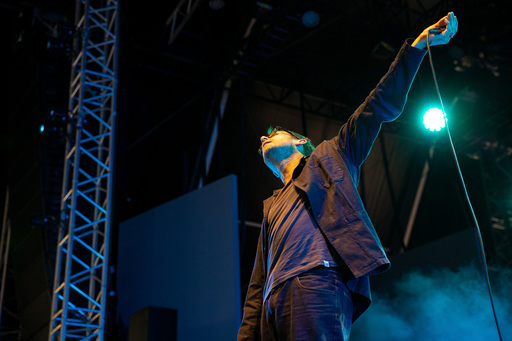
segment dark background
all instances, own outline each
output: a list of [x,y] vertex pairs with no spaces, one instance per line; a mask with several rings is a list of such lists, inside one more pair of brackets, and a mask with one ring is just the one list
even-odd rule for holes
[[[112,255],[114,270],[118,223],[197,188],[202,174],[204,185],[233,172],[238,177],[240,217],[242,288],[244,292],[252,266],[263,201],[280,183],[265,167],[256,152],[261,136],[270,124],[278,124],[310,136],[315,144],[331,137],[379,81],[406,37],[414,37],[452,10],[459,19],[459,32],[449,45],[431,49],[454,143],[482,230],[491,262],[510,264],[510,250],[495,243],[510,240],[512,126],[511,103],[512,38],[507,1],[463,0],[445,1],[267,1],[265,6],[252,1],[206,1],[202,1],[176,39],[169,45],[170,30],[166,23],[178,1],[121,2],[120,13],[119,86],[118,95],[114,223]],[[35,339],[46,332],[44,311],[49,303],[59,213],[62,169],[74,21],[73,4],[69,1],[2,1],[0,8],[3,26],[8,124],[2,130],[3,175],[3,189],[10,189],[9,215],[13,229],[6,306],[11,313],[3,314],[3,330],[17,329],[21,321],[32,321],[24,326],[26,339]],[[404,114],[395,123],[385,126],[363,171],[361,192],[385,248],[393,256],[404,250],[401,241],[429,147],[436,147],[409,249],[475,225],[469,216],[445,132],[432,137],[420,126],[423,109],[438,101],[427,57],[411,90]],[[202,171],[213,119],[219,116],[219,99],[229,78],[232,82],[210,170]],[[320,13],[320,24],[312,28],[302,25],[301,14],[312,9]],[[110,326],[115,336],[119,329],[112,311]],[[249,37],[243,38],[252,19],[256,20]],[[48,128],[40,134],[41,123]],[[111,282],[113,293],[118,284]]]

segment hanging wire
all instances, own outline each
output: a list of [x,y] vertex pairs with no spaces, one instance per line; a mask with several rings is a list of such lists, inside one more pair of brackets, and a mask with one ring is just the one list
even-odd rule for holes
[[452,154],[457,168],[458,175],[464,191],[464,195],[471,213],[472,219],[474,222],[478,243],[482,266],[489,296],[497,331],[500,341],[503,341],[495,308],[491,286],[489,278],[488,270],[482,237],[476,216],[468,194],[464,179],[460,167],[454,146],[444,108],[444,106],[439,88],[432,59],[430,48],[429,37],[430,33],[438,34],[440,29],[433,29],[428,32],[427,37],[427,47],[430,65],[436,90],[441,106],[445,123]]

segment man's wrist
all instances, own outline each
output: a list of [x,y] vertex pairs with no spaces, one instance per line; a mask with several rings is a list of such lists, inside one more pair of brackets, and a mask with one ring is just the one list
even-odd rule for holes
[[414,42],[410,45],[415,48],[423,50],[427,47],[426,44],[425,39],[419,37],[414,40]]

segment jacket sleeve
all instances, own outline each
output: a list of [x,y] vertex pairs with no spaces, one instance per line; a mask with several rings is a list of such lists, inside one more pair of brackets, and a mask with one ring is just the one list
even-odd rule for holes
[[375,140],[380,130],[382,123],[392,121],[399,117],[405,105],[408,93],[417,72],[426,53],[426,51],[412,47],[410,44],[411,40],[407,40],[403,45],[387,72],[382,78],[376,87],[354,113],[341,128],[338,137],[340,147],[356,165],[361,165],[368,155]]
[[260,319],[261,315],[263,291],[265,282],[264,255],[267,252],[264,252],[264,232],[265,226],[263,225],[260,234],[255,261],[246,297],[242,322],[238,334],[238,340],[260,340]]

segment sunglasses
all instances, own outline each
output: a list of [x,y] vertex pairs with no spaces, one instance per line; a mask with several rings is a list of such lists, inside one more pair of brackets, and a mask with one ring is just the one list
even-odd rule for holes
[[[298,135],[292,131],[289,130],[281,127],[279,126],[273,127],[275,128],[269,127],[266,137],[271,138],[279,132],[285,132],[297,139],[303,139],[304,137]],[[261,156],[262,154],[262,150],[261,145],[259,149],[258,148],[258,152]]]

